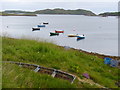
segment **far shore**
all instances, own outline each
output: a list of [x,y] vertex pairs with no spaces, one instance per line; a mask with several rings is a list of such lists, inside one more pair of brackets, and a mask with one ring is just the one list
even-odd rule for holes
[[68,15],[77,16],[81,16],[94,17],[118,17],[119,19],[119,16],[104,16],[98,15],[94,16],[84,15],[70,14],[41,14],[29,15],[20,14],[12,15],[13,14],[7,15],[2,15],[4,14],[1,15],[0,13],[0,16],[36,16],[36,17],[40,15],[62,15],[60,16],[64,15]]
[[38,16],[36,15],[0,15],[1,16]]
[[6,14],[2,13],[1,15],[0,13],[0,16],[38,16],[35,14]]

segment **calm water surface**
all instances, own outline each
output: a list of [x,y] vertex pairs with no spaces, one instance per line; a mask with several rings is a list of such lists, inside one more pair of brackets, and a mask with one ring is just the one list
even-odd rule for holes
[[[58,45],[63,46],[69,46],[78,49],[80,49],[91,52],[95,52],[108,55],[117,56],[118,56],[118,18],[114,17],[92,17],[88,16],[72,15],[40,15],[36,17],[30,16],[32,17],[26,16],[3,16],[2,19],[2,26],[0,24],[0,27],[2,27],[3,34],[4,35],[6,34],[10,36],[10,37],[19,38],[27,37],[28,38],[36,38],[43,39],[49,41],[51,41]],[[48,24],[45,28],[41,28],[41,30],[32,32],[32,27],[38,26],[36,25],[42,22],[49,22],[49,26]],[[68,34],[83,34],[87,37],[83,40],[77,41],[75,37],[73,38],[67,37]],[[60,36],[54,36],[50,37],[49,34],[50,31],[54,31],[55,30],[63,30],[66,32],[63,34],[58,35]]]

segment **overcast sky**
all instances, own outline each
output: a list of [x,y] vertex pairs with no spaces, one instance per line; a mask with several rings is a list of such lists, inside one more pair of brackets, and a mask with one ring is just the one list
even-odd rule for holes
[[49,8],[50,9],[58,8],[69,9],[83,9],[90,10],[97,14],[99,13],[106,12],[118,11],[118,1],[120,0],[3,0],[1,1],[0,2],[0,11],[5,10],[24,10],[28,11],[26,10],[32,11],[45,9]]

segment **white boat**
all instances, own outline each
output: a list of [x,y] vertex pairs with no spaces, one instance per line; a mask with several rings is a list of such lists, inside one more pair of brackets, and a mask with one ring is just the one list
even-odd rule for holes
[[84,33],[83,35],[77,35],[77,39],[85,39]]

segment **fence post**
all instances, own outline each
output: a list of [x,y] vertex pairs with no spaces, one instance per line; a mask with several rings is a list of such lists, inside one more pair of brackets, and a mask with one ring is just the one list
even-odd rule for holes
[[54,77],[55,77],[56,74],[56,70],[54,70],[51,76]]
[[33,71],[37,72],[41,69],[40,68],[39,66]]
[[77,77],[73,76],[73,81],[72,79],[71,84],[73,83],[76,78]]

